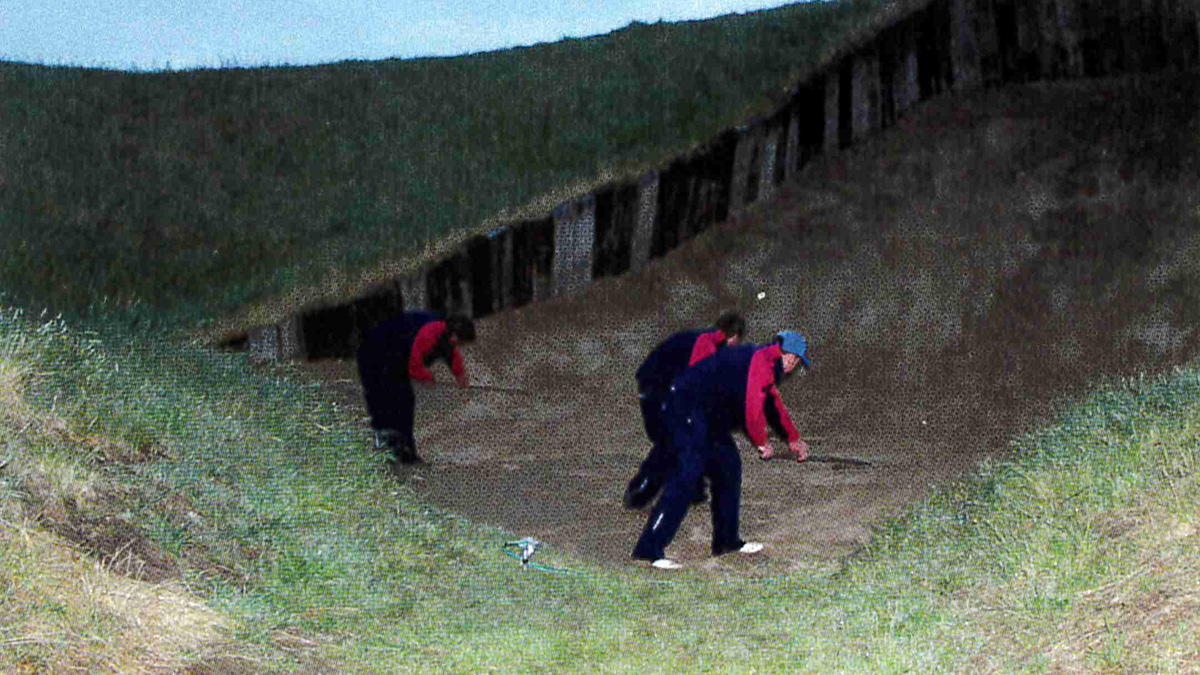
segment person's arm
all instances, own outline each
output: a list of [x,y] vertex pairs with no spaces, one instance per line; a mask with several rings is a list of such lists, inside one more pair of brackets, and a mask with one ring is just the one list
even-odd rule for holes
[[469,385],[469,381],[462,356],[457,347],[456,341],[451,338],[451,344],[450,369],[455,378],[456,382],[460,388],[467,388]]
[[662,373],[664,369],[662,365],[665,342],[655,347],[645,358],[634,375],[639,387],[639,393],[644,393],[656,389],[664,388],[670,384],[670,379],[664,382]]
[[796,455],[797,461],[803,461],[807,459],[808,451],[807,443],[802,440],[776,387],[772,386],[768,393],[768,400],[765,404],[765,414],[773,429],[781,436],[787,439],[789,450]]
[[425,360],[429,354],[436,346],[439,338],[446,329],[445,323],[441,321],[433,321],[421,327],[414,338],[409,360],[408,369],[409,376],[413,381],[431,383],[435,382],[433,374],[425,367]]
[[794,424],[786,407],[783,403],[780,395],[776,387],[772,386],[768,391],[764,405],[766,418],[769,425],[780,437],[785,438],[790,445],[794,443],[800,439],[798,431]]

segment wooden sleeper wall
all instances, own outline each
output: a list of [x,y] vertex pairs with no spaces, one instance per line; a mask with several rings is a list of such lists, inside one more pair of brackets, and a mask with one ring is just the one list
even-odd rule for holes
[[915,104],[943,93],[1050,79],[1087,78],[1200,67],[1200,12],[1193,0],[935,0],[897,20],[800,83],[776,112],[723,132],[702,147],[636,179],[615,183],[560,205],[544,218],[516,222],[467,241],[461,249],[414,275],[376,286],[362,297],[335,307],[308,308],[275,325],[249,331],[249,351],[257,359],[351,357],[361,334],[377,321],[408,307],[480,316],[582,291],[591,280],[635,270],[756,201],[769,198],[777,185],[791,178],[817,154],[845,149],[892,125]]

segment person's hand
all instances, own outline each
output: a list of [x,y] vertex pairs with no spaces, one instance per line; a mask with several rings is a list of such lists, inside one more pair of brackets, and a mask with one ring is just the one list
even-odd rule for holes
[[460,376],[456,376],[456,382],[459,388],[465,389],[469,387],[469,380],[465,373]]
[[795,455],[798,462],[803,462],[808,458],[809,450],[808,444],[802,440],[798,440],[792,443],[789,443],[789,449]]
[[758,452],[759,450],[761,460],[768,460],[772,458],[774,454],[774,450],[772,445],[769,442],[763,445],[758,447]]

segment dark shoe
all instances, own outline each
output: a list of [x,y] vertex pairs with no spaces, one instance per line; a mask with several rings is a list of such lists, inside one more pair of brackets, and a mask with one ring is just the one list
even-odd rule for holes
[[406,467],[424,463],[424,460],[418,456],[414,449],[405,444],[399,443],[391,443],[386,449],[390,452],[391,456],[387,458],[388,469],[393,473],[396,473],[404,467]]
[[630,482],[624,495],[623,501],[625,508],[636,510],[643,510],[650,504],[661,489],[661,484],[649,477],[638,475]]
[[399,475],[403,474],[409,469],[417,465],[425,464],[424,460],[414,454],[403,457],[388,457],[386,461],[387,471],[394,475]]
[[401,464],[408,465],[422,464],[426,462],[411,448],[394,448],[395,461]]
[[422,459],[417,455],[414,446],[399,433],[393,430],[381,430],[377,435],[377,448],[389,451],[394,459],[400,463],[407,465],[423,463]]

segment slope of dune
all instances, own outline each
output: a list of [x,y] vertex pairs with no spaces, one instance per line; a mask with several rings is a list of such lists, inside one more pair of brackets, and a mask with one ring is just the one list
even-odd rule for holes
[[[710,559],[708,509],[691,511],[670,553],[714,573],[775,574],[837,559],[868,539],[871,524],[989,459],[1004,459],[1012,437],[1048,418],[1064,400],[1107,380],[1170,369],[1200,355],[1200,177],[1195,158],[1200,150],[1200,85],[1193,74],[1044,84],[941,98],[912,111],[897,127],[851,151],[815,162],[771,201],[702,235],[637,273],[595,282],[585,293],[485,318],[465,355],[475,383],[492,387],[463,391],[441,386],[419,393],[417,441],[429,463],[398,477],[432,504],[587,559],[624,565],[646,516],[621,509],[620,494],[647,450],[632,374],[646,353],[671,331],[707,325],[725,308],[746,313],[750,341],[765,342],[777,329],[792,328],[810,335],[814,369],[780,389],[813,452],[869,460],[870,468],[779,459],[765,463],[744,451],[742,535],[767,542],[767,555],[754,560]],[[362,407],[353,362],[323,361],[303,366],[349,404]]]

